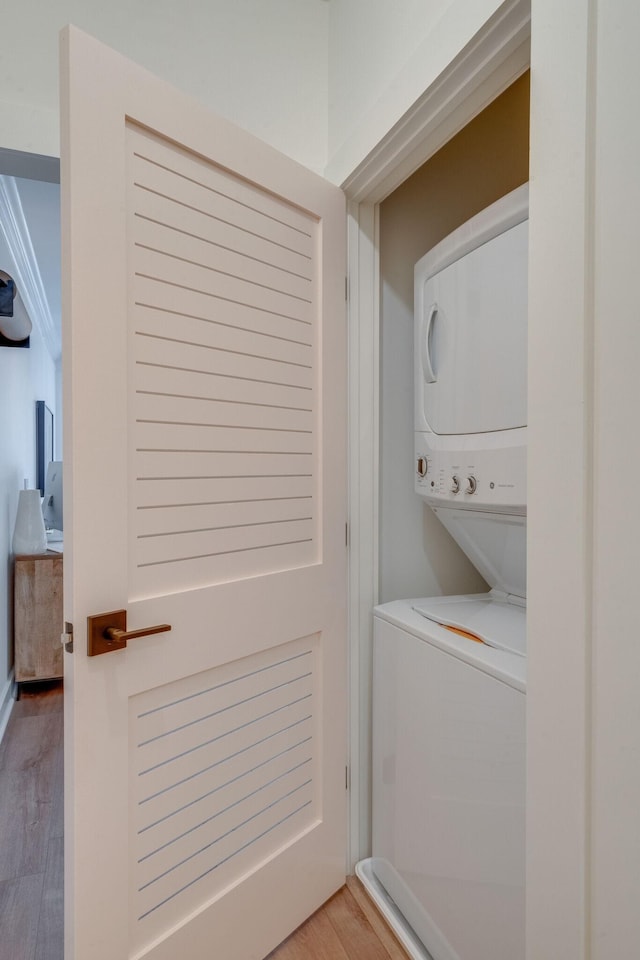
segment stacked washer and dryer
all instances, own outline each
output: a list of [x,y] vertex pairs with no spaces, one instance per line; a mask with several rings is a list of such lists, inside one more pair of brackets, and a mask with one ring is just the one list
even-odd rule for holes
[[357,872],[413,957],[437,960],[522,960],[524,956],[526,607],[526,428],[528,189],[525,185],[493,204],[446,238],[415,265],[415,487],[488,583],[488,593],[390,602],[374,610],[373,750],[373,857],[358,865]]

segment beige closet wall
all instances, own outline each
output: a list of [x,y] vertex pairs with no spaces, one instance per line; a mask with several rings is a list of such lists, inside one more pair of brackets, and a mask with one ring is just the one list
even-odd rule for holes
[[381,373],[380,574],[380,602],[403,597],[469,592],[486,589],[483,581],[430,510],[424,506],[413,491],[413,270],[415,262],[450,232],[485,207],[528,180],[529,142],[529,73],[524,74],[381,204],[380,219],[381,274]]

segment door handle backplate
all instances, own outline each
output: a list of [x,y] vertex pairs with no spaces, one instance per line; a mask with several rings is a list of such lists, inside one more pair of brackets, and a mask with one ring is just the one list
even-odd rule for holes
[[168,624],[160,624],[131,631],[127,631],[127,611],[123,609],[87,617],[87,656],[95,656],[125,648],[128,640],[159,633],[170,631],[172,627]]

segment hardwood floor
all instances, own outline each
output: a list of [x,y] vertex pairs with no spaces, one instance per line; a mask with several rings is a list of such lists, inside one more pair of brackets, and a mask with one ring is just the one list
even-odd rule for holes
[[[0,750],[0,960],[63,960],[63,709],[62,682],[25,685],[21,699],[15,704]],[[349,877],[346,885],[269,956],[266,960],[407,960],[407,956],[355,877]]]
[[63,960],[63,701],[61,680],[49,683],[25,685],[21,699],[14,706],[0,751],[0,960]]
[[408,956],[395,938],[384,920],[368,897],[360,881],[354,876],[349,876],[346,885],[282,944],[271,953],[266,960],[408,960]]

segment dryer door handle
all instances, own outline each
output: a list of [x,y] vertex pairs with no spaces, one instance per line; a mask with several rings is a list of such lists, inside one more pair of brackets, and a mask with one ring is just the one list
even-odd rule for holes
[[433,368],[431,360],[430,343],[433,325],[438,309],[437,302],[434,302],[429,309],[423,327],[421,342],[421,354],[423,374],[426,383],[433,383],[437,381],[437,376]]

